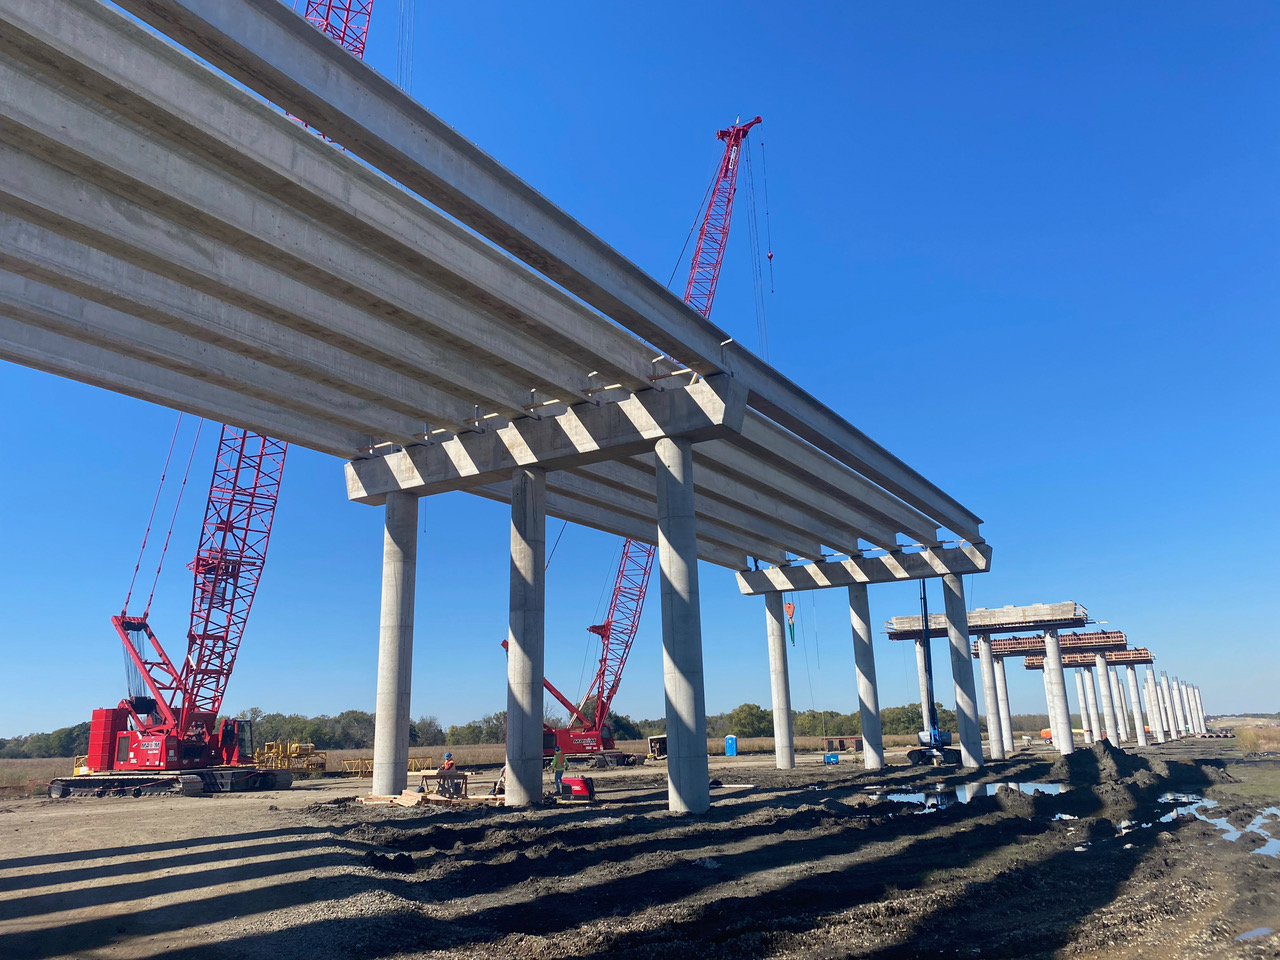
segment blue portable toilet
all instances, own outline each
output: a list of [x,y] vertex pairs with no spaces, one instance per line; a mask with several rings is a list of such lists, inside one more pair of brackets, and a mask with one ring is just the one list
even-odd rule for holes
[[725,755],[728,757],[732,757],[737,756],[737,737],[734,735],[727,735],[725,738]]

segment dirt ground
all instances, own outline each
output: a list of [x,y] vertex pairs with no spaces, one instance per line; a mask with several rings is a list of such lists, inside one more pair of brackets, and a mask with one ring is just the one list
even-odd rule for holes
[[[418,957],[558,958],[969,957],[1280,957],[1280,933],[1235,939],[1260,928],[1280,929],[1280,861],[1260,829],[1280,835],[1280,762],[1231,758],[1231,741],[1186,741],[1123,755],[1082,749],[1068,765],[1038,746],[973,774],[897,767],[869,775],[854,763],[826,768],[807,756],[796,771],[780,773],[758,756],[712,760],[713,810],[703,817],[678,817],[665,811],[665,771],[655,766],[598,772],[599,805],[519,811],[368,807],[345,800],[367,790],[367,781],[308,781],[282,792],[202,798],[4,801],[0,810],[0,958],[379,958]],[[1064,793],[1033,796],[1008,788],[963,803],[931,796],[940,785],[1067,782]],[[1215,798],[1206,823],[1159,799],[1170,791]],[[389,871],[373,863],[402,853],[414,872]]]

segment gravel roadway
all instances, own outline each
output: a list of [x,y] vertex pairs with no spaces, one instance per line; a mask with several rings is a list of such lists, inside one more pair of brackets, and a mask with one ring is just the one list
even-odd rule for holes
[[[436,957],[750,960],[754,958],[1075,957],[1279,957],[1280,933],[1239,936],[1280,927],[1280,864],[1264,832],[1280,837],[1280,772],[1275,761],[1230,759],[1230,741],[1184,741],[1139,751],[1079,750],[1068,765],[1037,745],[974,773],[894,767],[868,775],[854,762],[826,768],[810,757],[785,774],[759,758],[713,759],[713,810],[702,817],[676,817],[665,810],[665,772],[656,766],[597,772],[600,804],[521,811],[375,807],[352,802],[368,781],[303,781],[287,791],[219,797],[8,801],[0,810],[0,958],[375,958]],[[968,802],[890,796],[995,783],[1067,784],[1057,795],[994,787]],[[1171,791],[1216,798],[1208,823],[1161,799]]]

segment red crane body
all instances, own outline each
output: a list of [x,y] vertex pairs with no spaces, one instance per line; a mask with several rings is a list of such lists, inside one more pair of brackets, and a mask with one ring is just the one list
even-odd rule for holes
[[[116,773],[115,777],[89,776],[54,780],[49,793],[164,792],[175,777],[153,776],[162,772],[201,771],[201,778],[181,778],[184,793],[287,785],[289,774],[264,771],[235,772],[254,763],[250,721],[218,718],[265,561],[288,444],[240,428],[223,425],[197,552],[189,566],[194,580],[186,657],[175,666],[143,616],[130,616],[126,610],[111,620],[125,647],[130,694],[115,708],[95,710],[91,721],[89,753],[84,766],[90,774]],[[363,58],[373,0],[307,0],[304,18],[356,56]],[[140,780],[128,773],[153,775]]]
[[[601,638],[602,650],[598,670],[582,702],[576,706],[544,678],[544,686],[570,713],[569,727],[560,729],[544,725],[544,754],[550,755],[558,745],[567,755],[606,753],[615,749],[613,734],[607,721],[610,705],[618,689],[625,664],[635,640],[657,547],[628,538],[624,543],[606,620],[587,629]],[[683,300],[708,319],[710,315],[726,249],[736,191],[741,147],[750,129],[763,120],[758,116],[744,124],[737,124],[717,132],[717,138],[725,142],[725,151],[714,178],[691,264]]]

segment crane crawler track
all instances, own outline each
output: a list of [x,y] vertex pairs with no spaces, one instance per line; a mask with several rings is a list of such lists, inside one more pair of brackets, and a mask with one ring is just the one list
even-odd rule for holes
[[220,793],[288,789],[292,782],[292,774],[287,771],[261,770],[242,767],[221,767],[166,774],[161,772],[130,774],[120,773],[79,775],[52,779],[47,793],[51,799],[161,796],[185,796],[192,797]]

